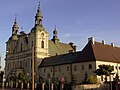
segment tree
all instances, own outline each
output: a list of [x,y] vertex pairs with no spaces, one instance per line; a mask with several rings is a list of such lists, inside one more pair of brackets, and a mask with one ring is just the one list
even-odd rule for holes
[[[96,75],[101,76],[103,75],[108,76],[112,75],[112,71],[114,71],[114,70],[113,66],[107,65],[103,65],[105,64],[97,66],[100,67],[95,71]],[[107,81],[107,78],[104,79]]]
[[88,76],[86,72],[85,74],[85,77],[83,81],[83,84],[97,84],[98,82],[97,78],[96,77],[91,75],[92,76]]
[[26,73],[22,72],[23,73],[19,73],[18,76],[18,80],[20,80],[20,82],[28,83],[27,82],[27,77]]

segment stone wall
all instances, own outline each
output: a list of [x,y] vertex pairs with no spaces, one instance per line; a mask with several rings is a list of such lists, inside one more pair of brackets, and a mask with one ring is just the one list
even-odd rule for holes
[[110,88],[109,84],[85,84],[83,85],[78,85],[74,86],[72,90],[109,90]]

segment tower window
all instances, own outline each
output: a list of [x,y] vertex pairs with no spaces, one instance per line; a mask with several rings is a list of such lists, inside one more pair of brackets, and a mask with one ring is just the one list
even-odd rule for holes
[[42,41],[41,44],[41,48],[44,48],[44,41]]

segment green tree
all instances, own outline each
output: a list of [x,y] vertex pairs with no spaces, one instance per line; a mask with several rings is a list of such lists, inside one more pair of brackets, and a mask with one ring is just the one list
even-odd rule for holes
[[18,80],[21,82],[27,83],[27,77],[26,73],[22,72],[18,74]]
[[[112,73],[114,70],[114,68],[113,67],[109,65],[103,65],[105,64],[97,66],[100,67],[95,71],[96,75],[101,76],[103,75],[108,76],[112,75]],[[107,81],[107,78],[104,79]]]
[[85,77],[83,81],[83,84],[97,84],[98,82],[97,78],[96,77],[91,75],[92,76],[88,76],[86,72],[85,74]]

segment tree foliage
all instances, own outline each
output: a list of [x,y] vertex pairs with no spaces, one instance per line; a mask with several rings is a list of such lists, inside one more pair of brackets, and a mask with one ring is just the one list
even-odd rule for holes
[[91,75],[92,76],[88,76],[86,72],[85,74],[85,77],[83,83],[84,84],[97,84],[98,82],[97,78],[96,77]]
[[115,69],[113,67],[109,65],[103,65],[105,64],[97,66],[100,67],[95,71],[96,75],[100,76],[103,75],[109,76],[113,73],[111,72]]
[[27,82],[27,77],[26,73],[22,72],[23,73],[19,73],[18,76],[18,80],[22,82],[26,82],[25,83]]

